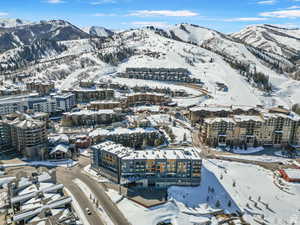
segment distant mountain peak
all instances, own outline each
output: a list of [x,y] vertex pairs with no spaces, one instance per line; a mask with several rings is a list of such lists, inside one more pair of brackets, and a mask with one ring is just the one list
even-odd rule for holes
[[85,27],[81,29],[92,36],[103,37],[107,37],[111,36],[116,32],[113,32],[113,31],[101,26],[93,26],[89,27]]
[[278,25],[266,24],[256,25],[249,26],[245,28],[238,32],[231,34],[232,37],[240,40],[245,43],[272,53],[286,57],[291,58],[297,56],[300,48],[300,29],[296,28],[290,28],[282,27]]
[[20,19],[16,18],[18,19],[8,18],[3,18],[5,19],[0,19],[0,27],[3,28],[7,28],[20,26],[30,24],[31,24],[33,23],[25,20]]

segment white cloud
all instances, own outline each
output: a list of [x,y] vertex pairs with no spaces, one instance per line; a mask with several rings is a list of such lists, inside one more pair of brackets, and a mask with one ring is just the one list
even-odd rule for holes
[[134,11],[128,14],[128,16],[147,17],[189,17],[198,16],[199,14],[195,12],[188,10],[136,10],[138,11]]
[[62,0],[48,0],[45,2],[52,4],[57,4],[64,3],[64,1]]
[[92,16],[101,17],[116,16],[119,16],[117,14],[113,13],[95,13],[97,14],[93,14]]
[[291,23],[285,23],[281,24],[270,24],[278,27],[286,28],[290,28],[291,29],[295,28],[299,28],[299,24]]
[[89,4],[93,5],[97,5],[108,4],[114,4],[118,2],[115,0],[100,0],[98,1],[94,1]]
[[0,12],[0,17],[3,17],[8,16],[8,13],[4,12]]
[[257,4],[264,5],[272,5],[276,3],[278,1],[274,0],[265,0],[261,1],[258,1]]
[[294,5],[294,6],[289,7],[286,9],[300,9],[300,6],[299,6]]
[[226,19],[223,21],[228,22],[241,22],[256,21],[261,21],[268,20],[268,18],[256,17],[242,17],[240,18],[236,18]]
[[156,21],[134,21],[136,22],[132,22],[129,24],[137,27],[141,27],[152,26],[159,28],[166,28],[172,26],[166,22]]
[[276,11],[266,12],[260,13],[260,16],[266,17],[283,18],[295,18],[300,17],[300,10],[278,10],[280,11]]

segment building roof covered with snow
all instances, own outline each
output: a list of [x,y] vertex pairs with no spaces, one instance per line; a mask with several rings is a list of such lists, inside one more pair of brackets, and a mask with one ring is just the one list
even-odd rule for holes
[[128,128],[124,128],[118,127],[120,128],[115,128],[117,129],[110,130],[99,128],[93,131],[89,134],[90,137],[101,136],[119,135],[124,135],[128,134],[128,135],[132,134],[141,133],[149,133],[158,132],[158,130],[154,128],[134,128],[130,129]]
[[122,145],[109,141],[96,145],[91,148],[97,149],[101,151],[105,151],[115,155],[120,158],[124,160],[134,160],[132,159],[141,160],[157,160],[161,159],[174,160],[178,159],[187,160],[200,160],[200,158],[196,151],[193,149],[166,149],[144,150],[135,150],[131,148],[125,147]]

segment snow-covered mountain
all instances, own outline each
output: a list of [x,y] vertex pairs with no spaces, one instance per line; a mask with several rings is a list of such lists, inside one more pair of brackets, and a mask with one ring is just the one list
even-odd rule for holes
[[4,28],[13,27],[21,26],[23,25],[32,24],[32,22],[27,21],[19,19],[6,18],[4,19],[5,18],[1,19],[0,17],[0,27]]
[[92,36],[101,37],[108,37],[113,35],[114,33],[114,32],[110,30],[103,27],[97,26],[93,26],[89,27],[86,27],[81,29]]
[[236,40],[230,36],[211,29],[206,28],[191,24],[180,24],[170,28],[166,31],[168,36],[176,40],[180,40],[200,46],[216,53],[231,60],[236,60],[242,63],[249,65],[255,66],[257,71],[264,73],[273,73],[268,70],[272,69],[276,69],[273,67],[280,65],[280,69],[292,68],[293,64],[288,60],[282,56],[274,55],[260,49],[255,46],[246,45]]
[[51,21],[41,21],[38,23],[29,24],[21,25],[13,27],[0,27],[0,52],[19,47],[32,44],[36,40],[43,39],[56,41],[73,40],[88,38],[89,36],[88,34],[68,22],[61,20],[53,20]]
[[300,47],[300,29],[291,29],[270,25],[258,25],[254,26],[249,26],[239,32],[231,34],[232,37],[240,40],[245,43],[278,55],[283,56],[289,58],[297,57],[299,55]]
[[[299,88],[300,82],[293,79],[294,75],[300,73],[295,62],[284,56],[272,53],[253,45],[248,44],[229,35],[210,29],[188,24],[182,24],[163,30],[152,27],[137,29],[133,29],[112,33],[107,37],[103,36],[103,29],[100,29],[101,38],[91,38],[90,29],[88,29],[89,34],[65,21],[47,21],[32,25],[27,25],[34,35],[30,38],[17,40],[19,29],[23,31],[24,26],[13,28],[8,33],[15,38],[9,50],[2,49],[0,56],[0,73],[24,73],[31,74],[31,79],[48,80],[55,81],[57,89],[68,89],[77,84],[81,78],[88,78],[96,80],[104,79],[133,86],[138,85],[149,85],[154,87],[161,86],[179,89],[183,88],[196,97],[183,101],[177,100],[184,105],[196,105],[202,103],[239,104],[255,105],[260,104],[289,106],[299,102],[300,92]],[[204,83],[203,90],[207,91],[212,98],[203,99],[201,92],[186,86],[155,81],[132,80],[115,76],[116,72],[123,72],[127,67],[147,67],[186,68],[191,72],[191,76],[201,79]],[[228,92],[217,91],[216,82],[223,83],[228,86]],[[44,43],[36,40],[45,38],[46,33],[50,38]],[[4,34],[0,31],[0,44]]]

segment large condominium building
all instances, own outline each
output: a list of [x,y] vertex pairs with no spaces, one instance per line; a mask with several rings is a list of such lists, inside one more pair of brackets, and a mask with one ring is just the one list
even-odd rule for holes
[[203,118],[203,122],[200,125],[200,135],[202,139],[206,144],[214,146],[239,146],[243,147],[267,145],[277,147],[283,147],[289,145],[299,145],[300,141],[300,117],[292,112],[279,108],[276,108],[268,110],[262,110],[256,115],[230,115],[226,117],[211,117]]
[[40,112],[53,113],[57,111],[56,99],[49,97],[35,97],[33,98],[29,98],[27,101],[28,105],[28,109],[29,109],[35,112]]
[[77,103],[86,103],[92,101],[103,100],[107,100],[114,99],[114,90],[110,89],[89,88],[88,88],[76,88],[78,89],[70,90],[70,91],[75,94],[76,99]]
[[102,101],[95,101],[89,102],[91,103],[87,105],[87,109],[92,110],[97,110],[110,109],[121,108],[122,106],[120,101],[106,100]]
[[194,83],[201,84],[201,80],[196,78],[190,77],[190,72],[187,70],[183,68],[126,68],[126,72],[119,74],[119,76],[127,78],[131,78],[149,80],[169,81],[178,82]]
[[[3,120],[1,123],[1,132],[2,136],[1,138],[1,142],[4,146],[8,146],[14,149],[18,152],[29,158],[36,158],[43,159],[45,155],[46,150],[48,141],[47,135],[46,122],[44,121],[32,119],[32,118],[26,115],[18,115],[20,116],[11,121],[9,120]],[[4,139],[8,137],[8,139]]]
[[62,126],[68,127],[75,126],[90,126],[104,124],[110,124],[116,122],[118,122],[122,120],[124,116],[119,110],[100,110],[96,111],[86,110],[80,110],[82,111],[74,112],[68,112],[63,114],[62,122]]
[[71,110],[76,104],[76,99],[74,94],[72,93],[62,93],[54,95],[51,97],[54,98],[56,102],[57,111],[58,110],[66,112]]
[[0,121],[0,151],[2,152],[11,149],[12,146],[10,145],[12,144],[11,135],[10,126],[3,121]]
[[198,122],[202,123],[204,118],[213,117],[227,117],[231,115],[241,115],[239,114],[248,115],[257,115],[259,111],[260,110],[256,107],[248,106],[242,106],[234,105],[230,106],[210,105],[202,105],[204,106],[199,106],[193,107],[189,109],[189,118],[193,124],[197,123]]
[[0,100],[0,115],[4,115],[16,112],[16,111],[23,112],[30,110],[34,112],[39,112],[54,113],[58,111],[69,111],[75,104],[75,98],[74,94],[66,93],[66,94],[41,97],[33,93],[34,94],[20,95],[13,96],[2,98]]
[[164,142],[164,138],[162,134],[157,129],[153,128],[135,128],[131,129],[125,128],[117,128],[112,130],[108,130],[99,128],[90,133],[89,135],[92,139],[93,143],[99,143],[108,140],[121,144],[128,147],[139,148],[147,146],[153,146],[162,144]]
[[31,98],[36,97],[39,95],[37,94],[28,94],[24,95],[17,95],[6,97],[4,97],[0,98],[0,115],[3,115],[13,113],[17,111],[22,112],[28,110],[28,99]]
[[201,178],[201,167],[202,163],[201,159],[193,149],[185,150],[143,150],[137,151],[109,141],[91,147],[93,151],[92,158],[92,168],[98,171],[112,180],[121,184],[136,184],[137,186],[148,187],[166,187],[172,185],[199,185]]
[[171,99],[168,97],[162,94],[144,93],[135,93],[131,94],[128,94],[126,97],[125,104],[127,107],[135,105],[147,104],[160,105],[162,104],[171,102]]
[[54,91],[55,86],[53,82],[36,81],[31,81],[26,83],[26,88],[30,91],[35,91],[42,95],[44,95],[48,94],[53,91]]

